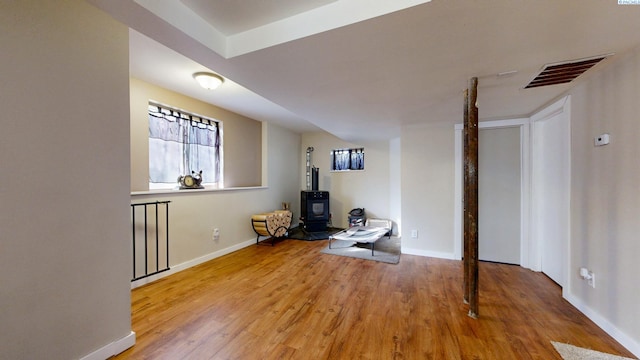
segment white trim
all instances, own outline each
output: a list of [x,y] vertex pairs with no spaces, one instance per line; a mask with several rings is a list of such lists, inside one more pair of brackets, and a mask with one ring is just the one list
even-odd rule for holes
[[[535,170],[537,159],[541,150],[538,145],[540,134],[540,128],[539,124],[556,116],[563,115],[567,122],[569,139],[568,160],[568,166],[571,167],[571,148],[570,144],[571,130],[571,123],[570,104],[571,96],[567,95],[547,106],[543,109],[531,116],[530,144],[531,152],[531,156],[529,165],[531,185],[530,192],[530,203],[529,207],[530,215],[530,219],[528,253],[527,260],[529,264],[528,268],[534,271],[542,271],[542,244],[537,234],[539,227],[535,222],[537,211],[536,203],[535,199],[539,196],[534,177],[539,176]],[[569,168],[565,186],[569,190],[567,196],[570,196],[567,200],[569,204],[567,218],[568,222],[567,237],[567,242],[563,250],[563,255],[566,267],[563,271],[562,278],[562,285],[563,289],[569,285],[568,278],[570,271],[570,223],[571,219],[570,206],[571,201],[570,197],[571,191],[571,168]]]
[[538,112],[531,116],[531,122],[543,121],[559,114],[565,111],[564,107],[572,96],[568,95],[554,102]]
[[454,185],[454,228],[453,232],[454,236],[454,257],[457,261],[462,259],[462,249],[463,227],[462,217],[464,200],[463,202],[463,187],[458,185],[463,183],[463,168],[462,164],[463,142],[463,127],[458,128],[456,124],[455,130],[454,143]]
[[268,186],[260,186],[240,187],[218,188],[207,188],[206,185],[204,189],[191,189],[181,190],[176,187],[172,189],[168,189],[162,190],[158,189],[154,190],[133,191],[129,194],[132,196],[157,195],[178,195],[193,194],[207,192],[237,191],[268,189]]
[[[530,118],[515,118],[511,119],[488,121],[481,121],[478,123],[479,129],[485,129],[507,127],[512,127],[526,125],[530,123]],[[454,130],[463,130],[465,125],[459,123],[454,125]]]
[[[168,191],[172,190],[175,191],[180,190],[180,185],[176,183],[148,183],[148,187],[150,192],[159,191]],[[197,190],[208,189],[210,190],[215,189],[215,190],[219,189],[223,189],[224,187],[219,185],[216,183],[202,183],[202,188],[190,189],[185,190]]]
[[604,317],[589,307],[577,297],[563,291],[563,297],[572,305],[585,315],[608,334],[611,336],[623,346],[633,353],[636,357],[640,357],[640,343],[638,342],[618,328]]
[[265,188],[268,187],[269,181],[268,183],[269,176],[268,172],[269,166],[269,139],[270,131],[269,123],[263,121],[261,124],[261,187]]
[[124,351],[135,345],[136,340],[136,336],[135,332],[131,331],[128,335],[120,339],[106,345],[99,349],[80,358],[82,360],[102,360],[107,359]]
[[437,258],[453,260],[460,260],[455,258],[455,254],[448,252],[440,252],[411,248],[401,247],[401,253],[403,254],[420,256]]
[[255,244],[257,240],[252,239],[208,254],[182,263],[171,267],[170,270],[135,281],[131,282],[131,288],[133,289],[160,279],[187,269],[200,264],[225,255],[241,249]]
[[526,126],[521,126],[520,130],[521,150],[521,200],[520,207],[521,219],[520,234],[521,238],[520,257],[520,266],[531,269],[528,259],[528,251],[531,241],[530,233],[531,225],[531,176],[531,123]]
[[531,129],[530,133],[531,137],[531,159],[530,163],[531,169],[531,193],[530,197],[531,201],[530,206],[531,225],[530,230],[530,241],[527,245],[528,254],[527,257],[528,268],[534,271],[541,271],[541,245],[538,240],[539,224],[536,220],[536,216],[538,207],[535,199],[535,195],[538,191],[539,185],[535,179],[537,172],[535,168],[537,165],[537,157],[536,153],[539,152],[537,143],[539,138],[538,133],[540,132],[539,127],[535,124],[535,120],[532,120]]
[[[402,218],[402,206],[401,172],[401,160],[401,137],[397,137],[389,140],[389,180],[390,210],[389,214],[392,221],[395,222],[395,235],[401,238]],[[394,233],[392,225],[392,234]]]

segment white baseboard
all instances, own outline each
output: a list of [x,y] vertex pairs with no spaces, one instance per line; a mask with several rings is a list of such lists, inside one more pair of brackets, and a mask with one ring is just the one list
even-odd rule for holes
[[422,256],[453,260],[460,260],[455,258],[455,254],[451,253],[443,252],[429,251],[411,248],[401,247],[401,253],[404,254]]
[[81,358],[81,360],[102,360],[107,359],[122,352],[126,350],[134,345],[136,340],[136,336],[135,332],[131,331],[130,334],[99,349]]
[[170,267],[170,270],[138,280],[131,282],[131,288],[133,289],[184,270],[219,257],[241,249],[249,246],[255,244],[256,240],[254,239],[239,243],[234,245],[205,255]]
[[640,343],[639,343],[630,337],[605,318],[585,304],[582,300],[572,295],[567,292],[563,291],[563,297],[581,312],[612,337],[636,356],[640,358]]

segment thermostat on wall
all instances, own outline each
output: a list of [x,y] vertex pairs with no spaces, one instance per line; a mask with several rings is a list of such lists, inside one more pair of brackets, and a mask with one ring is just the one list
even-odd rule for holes
[[603,135],[596,136],[594,140],[595,144],[595,146],[601,146],[609,144],[610,139],[609,138],[609,134],[601,134]]

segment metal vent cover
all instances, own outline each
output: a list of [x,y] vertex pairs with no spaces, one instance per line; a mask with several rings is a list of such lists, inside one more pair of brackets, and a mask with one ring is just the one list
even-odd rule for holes
[[570,82],[607,57],[614,55],[612,54],[607,54],[586,58],[561,62],[560,63],[546,64],[542,69],[540,73],[525,86],[525,89],[530,88],[552,85],[561,84]]

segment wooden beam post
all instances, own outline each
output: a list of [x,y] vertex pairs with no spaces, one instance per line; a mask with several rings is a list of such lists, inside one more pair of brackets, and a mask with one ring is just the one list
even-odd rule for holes
[[469,89],[465,89],[464,92],[463,139],[463,152],[465,160],[463,166],[463,189],[464,187],[463,196],[463,266],[463,301],[465,304],[469,304],[470,289],[469,274],[470,276],[469,267],[470,264],[469,259],[469,242],[467,236],[468,231],[467,216],[467,207],[468,199],[467,201],[468,192],[465,190],[468,182],[468,171],[466,157],[468,145],[468,138],[469,130],[468,132],[469,106]]
[[465,174],[464,195],[465,203],[464,207],[465,211],[464,225],[465,257],[465,276],[467,280],[465,288],[469,305],[469,311],[468,315],[473,318],[477,318],[479,314],[478,309],[478,122],[477,93],[478,79],[475,77],[470,80],[470,85],[468,93],[467,112],[467,118],[465,124],[465,142],[464,157]]

